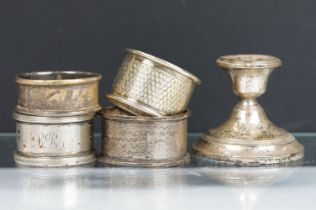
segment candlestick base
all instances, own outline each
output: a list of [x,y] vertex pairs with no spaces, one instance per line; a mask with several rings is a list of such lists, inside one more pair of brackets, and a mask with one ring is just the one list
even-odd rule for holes
[[198,156],[202,156],[220,162],[244,165],[277,164],[297,160],[303,157],[304,153],[304,149],[290,133],[283,129],[277,127],[269,120],[264,111],[255,99],[265,93],[269,76],[273,70],[281,65],[281,60],[275,57],[266,55],[246,54],[242,55],[235,55],[223,56],[217,59],[218,66],[223,68],[228,74],[231,80],[233,92],[240,97],[241,101],[235,106],[229,119],[219,127],[214,129],[210,129],[207,133],[203,135],[199,141],[193,145],[193,152]]

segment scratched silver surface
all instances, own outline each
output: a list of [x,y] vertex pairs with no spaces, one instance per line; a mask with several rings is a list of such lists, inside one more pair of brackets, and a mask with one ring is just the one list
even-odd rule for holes
[[14,154],[14,158],[17,163],[28,166],[52,167],[61,166],[71,166],[89,163],[94,161],[95,159],[93,148],[93,120],[94,114],[90,114],[83,117],[82,116],[66,117],[61,118],[31,116],[23,115],[15,113],[14,116],[16,120],[16,150]]
[[92,150],[92,146],[93,140],[91,134],[91,130],[92,126],[91,122],[70,123],[66,124],[34,124],[19,122],[17,122],[16,129],[18,133],[17,138],[17,150],[22,153],[43,156],[49,156],[72,155],[77,154],[81,152],[88,152]]

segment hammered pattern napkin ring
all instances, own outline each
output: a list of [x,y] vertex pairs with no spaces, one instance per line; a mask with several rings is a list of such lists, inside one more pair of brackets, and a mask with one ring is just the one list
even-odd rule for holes
[[126,54],[119,71],[115,79],[111,93],[106,97],[119,107],[127,111],[136,115],[162,116],[179,114],[185,111],[194,89],[196,85],[201,83],[199,79],[195,76],[179,67],[161,59],[137,50],[127,49]]

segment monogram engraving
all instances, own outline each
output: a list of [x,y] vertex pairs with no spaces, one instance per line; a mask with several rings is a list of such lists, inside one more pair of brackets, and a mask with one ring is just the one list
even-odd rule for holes
[[38,137],[37,139],[39,147],[42,148],[60,148],[62,145],[62,141],[58,141],[58,134],[53,132],[50,132],[46,133],[41,133]]

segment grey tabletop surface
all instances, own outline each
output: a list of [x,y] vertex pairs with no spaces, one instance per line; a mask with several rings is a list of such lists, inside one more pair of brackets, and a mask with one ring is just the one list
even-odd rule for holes
[[[197,161],[193,158],[187,167],[146,169],[138,168],[111,167],[99,164],[83,167],[59,168],[26,168],[15,165],[12,156],[15,146],[15,134],[0,134],[0,203],[1,209],[124,209],[232,209],[279,209],[284,209],[288,210],[301,209],[307,210],[316,208],[316,134],[310,133],[296,133],[296,138],[305,146],[305,156],[303,161],[288,165],[277,165],[262,167],[244,167],[220,166]],[[189,146],[198,139],[201,134],[189,134]],[[95,144],[97,151],[100,146],[100,135],[96,134]]]

